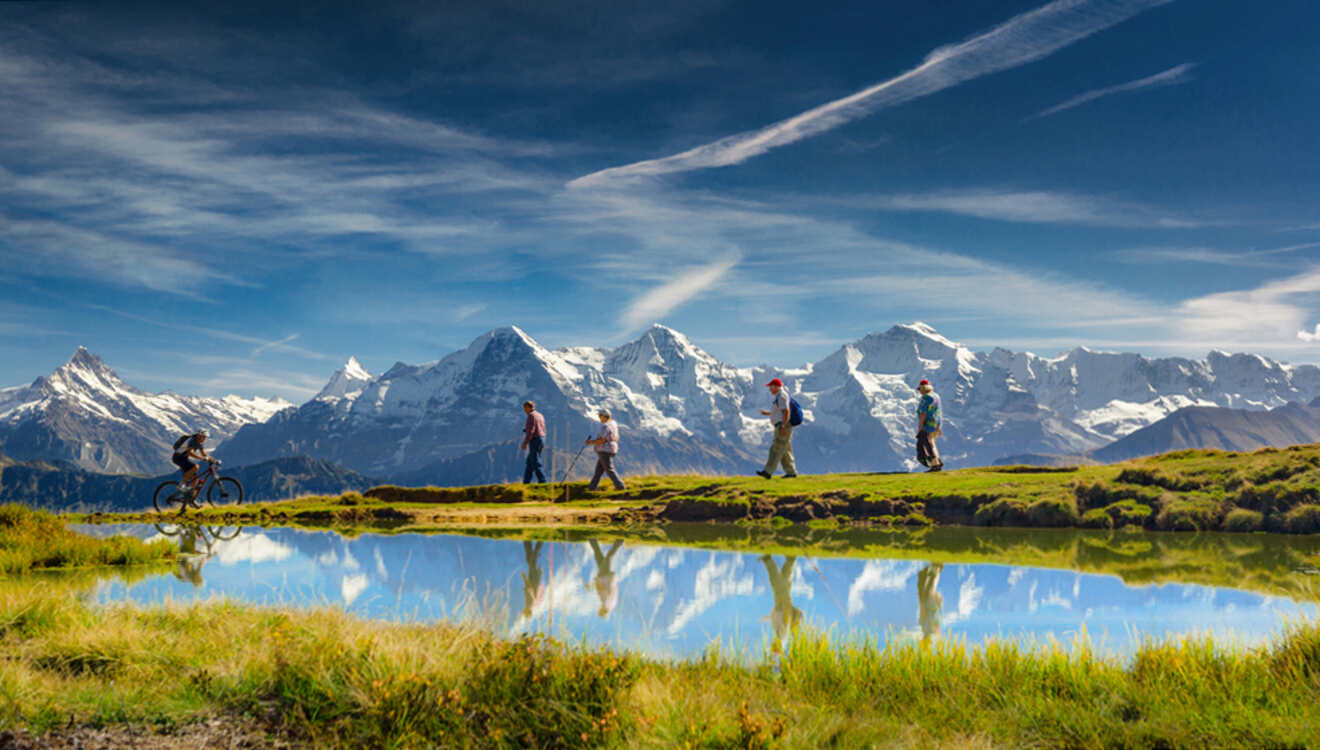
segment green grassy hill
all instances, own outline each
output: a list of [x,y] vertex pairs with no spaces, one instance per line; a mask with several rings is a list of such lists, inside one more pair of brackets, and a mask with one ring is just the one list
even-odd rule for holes
[[[503,484],[456,488],[383,486],[338,497],[315,497],[207,511],[207,515],[243,522],[328,524],[373,522],[453,525],[463,509],[488,509],[467,514],[467,523],[503,525],[613,521],[617,523],[718,522],[751,524],[910,525],[1119,528],[1132,526],[1154,530],[1307,533],[1320,532],[1320,444],[1242,453],[1207,450],[1181,451],[1112,465],[1073,467],[1001,466],[932,473],[804,475],[794,479],[749,477],[674,476],[631,477],[627,491],[588,491],[583,483],[548,485]],[[137,517],[120,515],[106,520],[130,520]],[[571,502],[551,504],[567,494]],[[597,511],[585,522],[584,509]]]

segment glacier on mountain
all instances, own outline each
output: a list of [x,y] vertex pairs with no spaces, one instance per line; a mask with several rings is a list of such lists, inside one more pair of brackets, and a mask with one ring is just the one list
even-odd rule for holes
[[209,447],[221,444],[245,424],[264,421],[293,404],[278,398],[244,398],[232,395],[219,398],[184,396],[169,391],[155,395],[127,384],[97,356],[80,346],[67,363],[27,385],[0,390],[0,452],[19,460],[67,461],[90,472],[156,474],[172,469],[169,458],[173,441],[181,434],[203,428],[212,435]]
[[[522,400],[535,400],[550,426],[550,459],[575,452],[582,437],[593,430],[595,409],[608,407],[624,432],[621,462],[626,471],[749,472],[762,462],[771,433],[759,410],[766,405],[765,381],[780,376],[810,421],[795,434],[795,449],[804,472],[910,469],[917,381],[928,377],[942,396],[946,420],[941,449],[952,463],[987,464],[1004,455],[1028,453],[1078,454],[1107,444],[1188,405],[1209,405],[1261,409],[1320,397],[1320,367],[1278,363],[1255,355],[1212,352],[1206,359],[1160,358],[1077,349],[1053,358],[999,349],[977,353],[918,321],[868,335],[803,368],[737,367],[721,362],[672,329],[657,324],[630,343],[611,349],[581,346],[549,350],[515,326],[492,330],[438,361],[419,365],[398,364],[373,377],[352,358],[310,402],[278,412],[265,423],[244,425],[225,447],[224,454],[244,463],[306,452],[372,475],[433,482],[503,481],[520,475],[516,451],[494,448],[520,439]],[[450,476],[461,464],[463,477]]]

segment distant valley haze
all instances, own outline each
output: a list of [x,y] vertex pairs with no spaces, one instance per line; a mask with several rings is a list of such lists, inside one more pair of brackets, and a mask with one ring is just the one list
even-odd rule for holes
[[[579,439],[596,404],[618,408],[634,468],[746,471],[763,453],[767,430],[758,417],[765,375],[782,375],[814,415],[799,448],[812,470],[904,467],[915,378],[932,376],[953,426],[943,443],[964,464],[1023,454],[1087,454],[1188,406],[1257,412],[1315,400],[1320,341],[1320,87],[1319,5],[1299,0],[1250,7],[1226,0],[1052,0],[801,3],[718,1],[384,3],[369,5],[0,2],[0,385],[0,451],[14,460],[65,460],[89,472],[163,473],[161,447],[180,428],[206,424],[245,465],[304,453],[376,479],[407,471],[458,476],[518,435],[519,401],[532,396],[556,410],[551,426]],[[1303,426],[1224,416],[1183,422],[1238,434],[1303,435]]]

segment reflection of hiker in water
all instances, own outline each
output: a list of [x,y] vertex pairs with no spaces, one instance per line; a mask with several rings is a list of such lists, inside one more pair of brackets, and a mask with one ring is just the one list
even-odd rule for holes
[[943,598],[937,589],[943,563],[930,563],[919,571],[917,575],[917,589],[919,600],[919,621],[924,641],[939,634],[940,616]]
[[777,567],[771,555],[763,555],[759,558],[766,568],[773,594],[774,604],[772,611],[767,617],[771,622],[774,634],[772,649],[778,653],[786,643],[788,637],[799,625],[803,617],[803,612],[793,604],[791,594],[793,568],[796,561],[796,556],[786,556],[783,565]]
[[532,615],[536,604],[540,602],[544,595],[546,587],[541,583],[542,573],[539,563],[539,554],[544,542],[538,542],[523,541],[523,548],[528,572],[522,574],[523,584],[524,607],[520,616],[529,619]]
[[593,539],[589,541],[593,552],[597,569],[597,574],[593,579],[592,584],[601,602],[601,606],[597,613],[601,617],[606,617],[616,605],[618,596],[618,586],[611,566],[613,557],[622,545],[622,540],[615,540],[607,552],[603,553],[597,541]]
[[[195,587],[200,587],[203,583],[201,572],[202,566],[206,559],[211,553],[209,540],[202,528],[198,526],[183,526],[179,532],[179,554],[174,575],[178,580],[190,583]],[[203,551],[198,551],[198,543],[199,539],[207,548]]]

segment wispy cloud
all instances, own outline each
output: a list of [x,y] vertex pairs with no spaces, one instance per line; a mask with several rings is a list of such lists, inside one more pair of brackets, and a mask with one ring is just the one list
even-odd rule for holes
[[1320,324],[1315,325],[1314,332],[1303,330],[1297,332],[1297,338],[1302,341],[1308,343],[1313,343],[1320,342]]
[[299,338],[299,334],[291,334],[277,341],[270,341],[263,343],[250,351],[249,357],[254,358],[266,350],[278,347],[282,347],[287,344]]
[[248,285],[240,278],[212,267],[167,246],[49,220],[17,220],[0,213],[0,259],[7,270],[20,270],[37,275],[63,277],[74,276],[145,288],[195,299],[204,299],[205,295],[198,291],[211,282]]
[[241,361],[214,358],[207,363],[209,372],[203,378],[185,374],[164,374],[149,371],[121,370],[119,374],[135,384],[150,384],[175,390],[184,388],[209,393],[229,393],[266,396],[277,394],[294,400],[311,398],[325,386],[326,378],[298,372],[255,369],[243,365]]
[[1316,314],[1315,301],[1320,298],[1320,267],[1313,267],[1303,272],[1266,283],[1253,289],[1215,293],[1183,301],[1174,308],[1171,321],[1178,336],[1187,339],[1209,339],[1222,342],[1224,346],[1250,348],[1297,340],[1305,341],[1307,322]]
[[[0,221],[0,260],[7,270],[23,274],[88,278],[192,297],[196,279],[237,286],[294,257],[349,256],[365,245],[432,255],[479,255],[499,222],[498,215],[470,210],[471,202],[486,194],[540,194],[563,181],[539,175],[528,163],[555,151],[547,143],[497,138],[381,109],[342,92],[251,88],[227,91],[185,65],[110,67],[123,50],[101,49],[82,57],[66,48],[52,49],[45,35],[37,34],[0,45],[0,97],[10,105],[0,123],[0,196],[7,213]],[[160,69],[154,74],[122,73],[126,70]],[[207,90],[204,106],[196,100],[198,88]]]
[[1196,66],[1192,63],[1184,63],[1154,75],[1120,84],[1085,92],[1035,114],[1023,121],[1051,116],[1058,113],[1107,96],[1155,88],[1177,85],[1191,80],[1191,72]]
[[630,330],[662,318],[671,311],[718,283],[737,265],[739,259],[734,257],[717,261],[709,265],[685,271],[672,280],[648,291],[633,300],[623,312],[622,319],[626,328]]
[[977,190],[867,197],[849,199],[852,204],[892,210],[942,212],[1000,221],[1052,224],[1074,224],[1098,226],[1130,226],[1177,229],[1199,226],[1195,221],[1166,214],[1156,207],[1096,197],[1045,191],[1008,191]]
[[1316,242],[1262,250],[1229,251],[1202,247],[1171,247],[1133,248],[1114,251],[1111,255],[1118,261],[1131,264],[1198,263],[1202,264],[1249,268],[1279,268],[1296,266],[1292,262],[1276,257],[1320,246],[1320,242]]
[[137,322],[157,327],[175,330],[248,345],[257,345],[248,356],[254,358],[264,351],[272,350],[295,354],[302,357],[318,360],[330,359],[329,355],[299,347],[290,345],[289,342],[298,338],[297,333],[280,340],[268,340],[215,328],[168,322],[130,313],[100,304],[85,304],[87,308],[108,313]]
[[1064,47],[1171,0],[1059,0],[1020,15],[969,40],[932,51],[920,65],[896,77],[760,129],[731,136],[670,156],[606,169],[577,178],[568,184],[578,187],[622,179],[679,172],[737,164],[776,148],[808,138],[883,109],[935,93],[963,82],[1039,60]]

